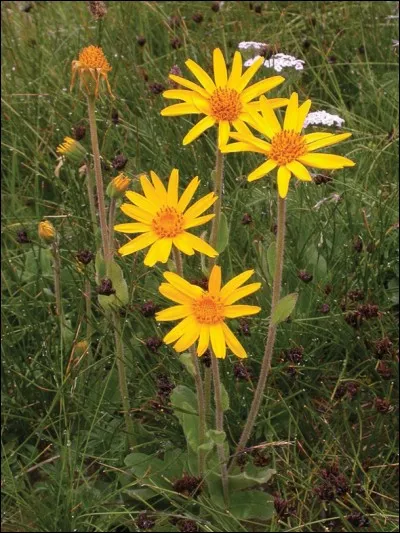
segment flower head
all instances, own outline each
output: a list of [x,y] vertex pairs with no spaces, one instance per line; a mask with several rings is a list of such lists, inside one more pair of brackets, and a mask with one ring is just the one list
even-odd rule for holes
[[126,255],[151,246],[144,260],[144,265],[153,266],[158,262],[167,263],[173,245],[186,255],[193,255],[195,250],[213,258],[219,254],[208,244],[204,240],[186,231],[190,228],[201,225],[211,220],[215,216],[212,214],[200,216],[218,199],[213,193],[209,193],[191,206],[187,208],[200,182],[197,176],[192,179],[180,198],[178,198],[179,180],[179,173],[177,169],[173,169],[170,176],[167,190],[155,172],[150,172],[152,184],[145,175],[140,176],[140,182],[145,196],[132,191],[127,191],[126,196],[133,204],[125,203],[121,205],[121,211],[138,222],[115,225],[114,230],[126,233],[142,233],[119,249],[120,255]]
[[221,288],[221,270],[220,266],[213,266],[208,283],[208,291],[196,285],[191,284],[176,274],[171,272],[164,273],[167,282],[160,285],[159,290],[163,296],[179,304],[156,314],[157,321],[169,321],[183,319],[180,323],[171,330],[163,339],[166,344],[175,343],[173,347],[177,352],[185,351],[198,340],[197,352],[198,356],[203,355],[210,345],[217,358],[226,358],[226,345],[237,356],[241,358],[247,357],[245,350],[236,337],[225,323],[226,318],[236,318],[256,314],[262,309],[258,306],[242,305],[232,305],[237,301],[259,290],[261,283],[254,283],[242,286],[253,274],[255,270],[248,270],[235,277]]
[[84,159],[86,155],[86,151],[82,144],[78,141],[70,137],[65,137],[63,142],[57,147],[56,152],[62,156],[64,156],[74,161],[79,163]]
[[111,96],[113,96],[108,80],[108,74],[112,69],[105,56],[101,47],[91,45],[81,50],[78,60],[72,60],[72,71],[71,90],[73,86],[77,72],[80,77],[80,85],[87,95],[97,97],[99,93],[100,83],[102,79],[106,82],[107,89]]
[[306,166],[324,169],[338,169],[354,166],[354,162],[343,156],[322,153],[314,154],[315,150],[336,144],[350,137],[351,133],[336,134],[322,132],[303,135],[301,133],[305,120],[311,105],[311,99],[298,106],[298,93],[292,93],[286,111],[283,128],[279,122],[270,104],[263,96],[260,100],[262,116],[255,111],[251,112],[255,129],[268,138],[270,143],[260,139],[251,134],[240,132],[230,134],[238,142],[222,147],[222,152],[226,153],[230,152],[253,151],[263,154],[268,160],[248,175],[248,181],[253,181],[261,178],[277,167],[278,190],[281,198],[285,198],[287,194],[291,175],[302,181],[313,181]]
[[[276,76],[262,80],[247,88],[250,81],[262,65],[265,58],[261,58],[242,74],[242,57],[240,52],[235,52],[231,72],[228,77],[226,64],[221,50],[217,48],[213,54],[214,80],[196,63],[190,59],[186,61],[186,65],[199,82],[201,86],[182,77],[170,74],[171,79],[187,89],[174,89],[165,91],[162,95],[166,98],[183,100],[183,103],[174,104],[160,111],[163,116],[176,116],[188,114],[202,114],[206,115],[190,130],[183,140],[183,144],[187,145],[198,137],[207,129],[216,124],[219,128],[218,141],[219,148],[223,146],[228,142],[231,126],[245,133],[250,133],[246,123],[252,124],[252,119],[249,113],[250,109],[259,109],[259,103],[252,100],[281,84],[285,79],[281,76]],[[271,104],[274,108],[286,105],[289,100],[282,98],[270,99]]]
[[129,186],[132,180],[126,176],[122,173],[112,179],[107,188],[107,195],[111,198],[122,198]]
[[38,228],[38,233],[39,237],[48,243],[53,243],[56,237],[56,231],[52,223],[46,220],[43,220],[45,221],[40,222]]
[[316,111],[308,114],[304,121],[303,127],[305,128],[310,125],[314,125],[323,124],[328,126],[332,126],[334,125],[341,128],[345,120],[337,115],[331,114],[323,110],[319,110],[321,111]]

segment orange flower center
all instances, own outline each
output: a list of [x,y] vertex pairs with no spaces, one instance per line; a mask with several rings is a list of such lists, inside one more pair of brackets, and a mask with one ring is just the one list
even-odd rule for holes
[[99,69],[105,72],[109,72],[112,68],[109,64],[103,52],[101,47],[97,47],[92,45],[85,48],[80,52],[78,62],[79,60],[79,66],[84,69]]
[[183,222],[183,218],[182,214],[177,211],[174,207],[164,206],[157,212],[152,222],[152,227],[154,231],[158,236],[162,238],[167,237],[175,237],[180,234],[184,231]]
[[214,91],[209,101],[211,108],[211,115],[219,121],[232,121],[238,118],[242,110],[242,103],[240,99],[240,94],[235,89],[225,88],[219,88]]
[[271,149],[268,155],[270,159],[275,160],[281,167],[295,160],[300,156],[304,155],[307,151],[304,139],[301,135],[293,131],[281,131],[272,138],[271,145]]
[[219,298],[212,295],[209,292],[205,292],[202,296],[193,302],[192,306],[194,315],[197,321],[201,324],[216,324],[222,322],[224,318],[224,305]]

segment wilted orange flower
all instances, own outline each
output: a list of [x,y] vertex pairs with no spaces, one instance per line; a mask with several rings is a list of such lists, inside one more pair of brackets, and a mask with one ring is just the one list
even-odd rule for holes
[[74,84],[76,75],[78,72],[80,79],[80,88],[85,91],[88,96],[93,96],[97,97],[99,93],[100,83],[102,79],[106,82],[107,89],[113,98],[113,95],[108,80],[108,74],[112,69],[105,56],[101,47],[90,45],[80,52],[78,60],[72,60],[72,69],[71,90]]

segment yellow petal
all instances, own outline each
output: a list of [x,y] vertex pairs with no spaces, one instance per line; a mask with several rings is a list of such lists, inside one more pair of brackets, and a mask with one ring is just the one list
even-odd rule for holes
[[141,175],[140,177],[140,181],[143,192],[147,199],[152,203],[158,203],[160,200],[153,186],[145,175]]
[[183,305],[190,304],[192,303],[193,299],[188,296],[168,283],[162,283],[159,287],[159,292],[165,297],[173,301]]
[[215,83],[216,87],[225,87],[227,83],[227,70],[225,61],[222,53],[220,49],[216,48],[213,52],[213,63],[214,75]]
[[286,112],[284,122],[284,130],[288,131],[297,129],[298,119],[298,94],[295,92],[293,92],[290,97],[288,107],[287,105]]
[[326,138],[331,137],[335,134],[324,132],[315,132],[317,133],[313,133],[307,134],[302,136],[307,145],[321,139],[325,139]]
[[166,309],[156,313],[156,321],[171,321],[180,319],[190,315],[191,313],[191,306],[187,305],[178,305]]
[[224,305],[230,305],[239,300],[259,290],[261,286],[261,283],[253,283],[236,290],[233,294],[231,294],[226,298],[223,301]]
[[259,57],[244,73],[241,77],[237,84],[235,88],[240,94],[243,90],[248,84],[262,65],[264,61],[264,57]]
[[249,87],[242,92],[241,98],[244,103],[250,102],[250,101],[266,92],[271,90],[285,81],[285,78],[281,76],[274,76],[269,78],[262,80]]
[[300,133],[303,128],[303,125],[306,117],[310,109],[311,105],[311,100],[306,100],[298,109],[298,113],[297,126],[295,129],[296,132]]
[[206,116],[199,121],[195,126],[191,128],[184,138],[183,141],[183,145],[186,145],[190,143],[202,134],[206,130],[215,124],[216,120],[210,116]]
[[150,174],[153,185],[156,193],[159,198],[160,205],[162,205],[166,203],[167,199],[167,192],[163,183],[159,177],[155,172],[151,171],[150,170]]
[[210,274],[208,284],[208,289],[210,293],[216,296],[218,296],[221,288],[221,267],[216,265],[214,265]]
[[217,199],[213,192],[211,192],[193,204],[184,214],[184,223],[189,223],[192,219],[196,218],[210,207]]
[[163,339],[164,343],[169,344],[176,341],[180,337],[184,334],[185,330],[189,327],[192,327],[195,322],[193,316],[188,316],[174,327],[171,331],[167,333]]
[[234,55],[232,66],[231,73],[228,80],[227,87],[230,88],[235,88],[241,77],[242,73],[242,57],[240,52],[236,51]]
[[125,195],[131,202],[144,211],[149,212],[153,216],[156,214],[160,206],[151,202],[143,196],[133,191],[126,191]]
[[197,354],[200,358],[209,347],[210,337],[209,326],[206,324],[202,324],[201,326],[198,345],[197,348]]
[[228,142],[230,130],[230,123],[227,121],[220,121],[219,123],[218,136],[218,144],[219,148],[223,147]]
[[151,231],[151,227],[152,226],[141,223],[126,223],[122,224],[119,224],[114,226],[114,230],[119,232],[128,233],[126,234],[135,233],[140,233],[147,232]]
[[307,169],[300,162],[296,161],[292,161],[292,162],[287,164],[286,166],[295,176],[297,178],[302,181],[312,181],[312,179]]
[[172,243],[172,238],[159,238],[151,247],[148,252],[144,260],[144,264],[147,266],[152,267],[158,262],[167,263],[171,251]]
[[215,214],[211,214],[209,215],[204,215],[204,216],[193,219],[189,222],[185,224],[184,225],[184,229],[188,229],[202,225],[206,223],[215,217]]
[[313,154],[304,155],[297,158],[300,162],[308,166],[324,169],[340,169],[346,167],[350,167],[355,166],[355,163],[349,159],[345,157],[331,154]]
[[331,136],[323,139],[317,140],[307,145],[307,151],[309,152],[332,145],[336,144],[349,138],[352,134],[350,133],[341,133],[343,134],[333,135]]
[[261,97],[260,102],[261,110],[263,118],[262,122],[258,120],[257,124],[262,124],[265,129],[267,137],[271,138],[277,133],[281,132],[282,128],[278,120],[274,111],[269,102],[265,97]]
[[276,162],[272,160],[267,160],[266,162],[261,165],[248,175],[248,180],[249,182],[254,181],[263,177],[269,173],[271,171],[277,166]]
[[271,148],[271,144],[258,138],[253,135],[250,136],[239,133],[233,133],[232,132],[231,137],[238,140],[252,145],[256,148],[257,148],[265,154],[268,154]]
[[163,97],[169,99],[179,99],[183,100],[187,102],[192,102],[193,93],[194,92],[190,90],[174,89],[170,89],[172,90],[167,90],[162,93]]
[[238,318],[238,317],[251,315],[259,313],[261,311],[261,307],[248,305],[231,305],[224,308],[224,316],[228,318]]
[[204,292],[199,286],[193,285],[188,282],[178,275],[172,272],[164,272],[164,276],[171,285],[183,293],[193,298],[197,298],[201,296]]
[[216,257],[219,253],[215,250],[207,243],[202,239],[198,237],[187,232],[182,233],[185,237],[188,243],[193,249],[198,251],[210,257]]
[[200,334],[200,325],[196,324],[187,329],[180,339],[177,341],[173,347],[177,352],[182,352],[186,350],[196,342]]
[[173,244],[183,253],[187,255],[194,255],[194,251],[193,249],[188,243],[184,233],[182,233],[173,238]]
[[150,213],[131,204],[123,203],[120,207],[121,211],[125,214],[131,218],[143,223],[151,225],[153,217]]
[[171,172],[168,185],[167,197],[167,201],[168,205],[173,207],[177,207],[178,199],[179,176],[179,172],[178,169],[173,169]]
[[236,291],[236,289],[242,285],[254,274],[254,270],[252,269],[244,272],[238,275],[233,278],[222,287],[220,294],[221,300],[227,297]]
[[128,242],[128,243],[119,248],[118,253],[123,256],[133,253],[147,247],[155,242],[159,238],[155,233],[149,232],[150,233],[145,233]]
[[223,331],[226,343],[231,351],[239,358],[246,358],[247,356],[246,351],[233,333],[228,326],[224,322],[222,325]]
[[185,64],[197,79],[210,95],[215,91],[216,87],[213,81],[209,75],[196,63],[190,59],[185,62]]
[[214,355],[218,358],[226,358],[226,347],[225,338],[221,322],[218,324],[213,324],[209,326],[211,344]]
[[239,133],[242,133],[248,135],[252,135],[252,133],[251,131],[243,120],[239,119],[235,119],[237,120],[232,121],[232,124]]
[[200,181],[196,175],[191,181],[182,194],[180,198],[177,206],[179,211],[183,213],[190,202],[199,185]]
[[251,144],[243,142],[235,142],[237,143],[233,143],[226,145],[220,149],[222,153],[248,152],[253,152],[265,154],[265,150],[261,150],[259,149],[255,146]]
[[279,195],[281,198],[285,198],[287,195],[291,173],[285,166],[281,166],[278,170],[277,182]]
[[165,108],[161,110],[160,114],[163,116],[178,116],[188,114],[197,114],[202,113],[191,103],[177,103],[179,104],[174,104]]
[[170,73],[169,78],[177,83],[194,91],[204,97],[207,98],[210,96],[208,92],[204,89],[198,85],[191,81],[181,77],[171,74]]
[[193,92],[192,95],[191,103],[202,113],[209,115],[211,114],[211,108],[209,100],[206,99],[196,93]]

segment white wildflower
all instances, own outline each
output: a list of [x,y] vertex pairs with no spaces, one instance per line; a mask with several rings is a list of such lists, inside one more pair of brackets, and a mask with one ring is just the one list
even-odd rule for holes
[[245,67],[249,67],[250,66],[261,57],[263,57],[258,55],[253,58],[246,60],[244,64]]
[[276,72],[281,72],[283,68],[288,67],[293,67],[297,70],[303,70],[305,61],[296,58],[292,56],[281,53],[279,53],[272,56],[263,63],[266,68],[273,68]]
[[253,49],[257,51],[259,51],[265,49],[268,45],[265,43],[249,41],[250,42],[244,41],[239,43],[238,48],[242,50]]
[[330,114],[323,110],[310,113],[306,116],[303,126],[304,128],[310,125],[314,125],[323,124],[329,126],[335,125],[341,128],[345,120],[337,115]]

